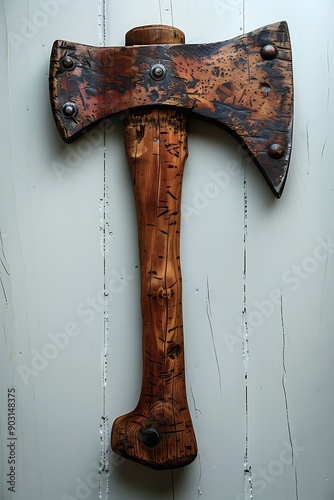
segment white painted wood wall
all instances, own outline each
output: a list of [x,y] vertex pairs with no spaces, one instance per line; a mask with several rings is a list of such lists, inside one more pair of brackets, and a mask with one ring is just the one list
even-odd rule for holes
[[[158,500],[315,500],[333,500],[334,400],[332,378],[334,343],[334,283],[333,66],[333,3],[329,0],[105,0],[1,0],[0,25],[1,74],[0,247],[1,304],[0,365],[1,395],[1,498],[20,500]],[[188,397],[199,446],[199,456],[193,464],[181,470],[157,472],[117,457],[109,449],[109,430],[114,418],[132,409],[138,400],[141,371],[141,338],[138,255],[134,200],[123,147],[122,120],[118,117],[69,146],[62,142],[54,124],[48,100],[48,68],[51,45],[56,38],[96,45],[124,45],[124,33],[135,26],[156,23],[172,24],[185,32],[187,43],[219,41],[285,18],[289,24],[293,48],[295,95],[295,119],[292,161],[283,199],[276,201],[254,165],[227,133],[212,125],[192,120],[183,188],[182,260]],[[11,437],[8,430],[8,390],[15,389],[15,432]],[[10,457],[15,459],[15,493],[9,490]]]

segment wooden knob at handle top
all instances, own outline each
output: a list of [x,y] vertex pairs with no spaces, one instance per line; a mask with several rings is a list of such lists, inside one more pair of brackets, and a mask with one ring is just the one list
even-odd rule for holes
[[[141,275],[141,296],[143,343],[143,371],[141,392],[137,406],[133,411],[116,419],[112,429],[112,447],[115,452],[125,457],[156,469],[170,469],[184,466],[192,462],[197,456],[197,446],[186,395],[182,308],[182,285],[180,263],[181,189],[183,171],[188,152],[187,145],[186,116],[176,108],[139,108],[131,110],[125,124],[125,147],[133,182],[137,213]],[[127,36],[127,43],[150,43],[150,29],[157,44],[159,26],[132,29]],[[162,25],[161,30],[164,43],[176,43],[179,30]],[[169,28],[170,40],[166,34]]]

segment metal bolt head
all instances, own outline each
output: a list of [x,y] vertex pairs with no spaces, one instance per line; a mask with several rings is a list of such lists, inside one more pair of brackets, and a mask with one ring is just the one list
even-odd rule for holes
[[159,443],[161,439],[161,435],[160,434],[155,428],[151,427],[140,431],[141,439],[144,445],[151,448],[156,447]]
[[274,159],[278,159],[282,157],[284,154],[285,151],[284,146],[278,143],[274,143],[269,146],[268,151],[269,156]]
[[62,59],[62,63],[63,67],[67,70],[72,70],[75,66],[74,60],[69,56],[67,56]]
[[272,60],[277,56],[278,52],[278,51],[275,45],[271,44],[267,44],[263,46],[261,50],[261,55],[264,60]]
[[163,64],[157,63],[152,66],[150,70],[150,75],[152,79],[157,80],[162,80],[166,75],[166,69]]
[[71,102],[67,102],[63,105],[62,110],[63,114],[67,117],[69,118],[74,117],[77,113],[77,107],[75,103]]

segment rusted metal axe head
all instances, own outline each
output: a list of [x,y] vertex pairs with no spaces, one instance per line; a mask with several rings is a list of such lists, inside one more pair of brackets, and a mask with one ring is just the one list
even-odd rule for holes
[[72,142],[81,134],[101,120],[122,111],[141,106],[171,106],[183,108],[192,114],[213,121],[227,129],[239,140],[253,158],[276,197],[280,198],[286,179],[291,151],[293,100],[292,66],[290,39],[286,21],[261,28],[228,41],[207,44],[171,45],[156,45],[117,47],[96,47],[65,41],[55,41],[52,50],[50,72],[50,92],[52,108],[59,132],[66,142]]

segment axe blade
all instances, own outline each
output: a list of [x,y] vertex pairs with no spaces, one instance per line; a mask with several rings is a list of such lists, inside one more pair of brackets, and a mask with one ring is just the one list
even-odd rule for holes
[[[254,160],[274,194],[279,198],[283,190],[290,160],[292,136],[293,88],[291,47],[287,23],[283,21],[256,30],[228,41],[205,44],[152,45],[119,47],[96,47],[64,41],[56,41],[53,46],[50,65],[50,96],[53,113],[61,137],[67,142],[72,142],[84,132],[100,121],[127,109],[145,106],[171,106],[183,108],[191,114],[213,121],[227,129],[238,139]],[[158,63],[163,65],[164,73],[162,79],[155,79],[151,69]]]

